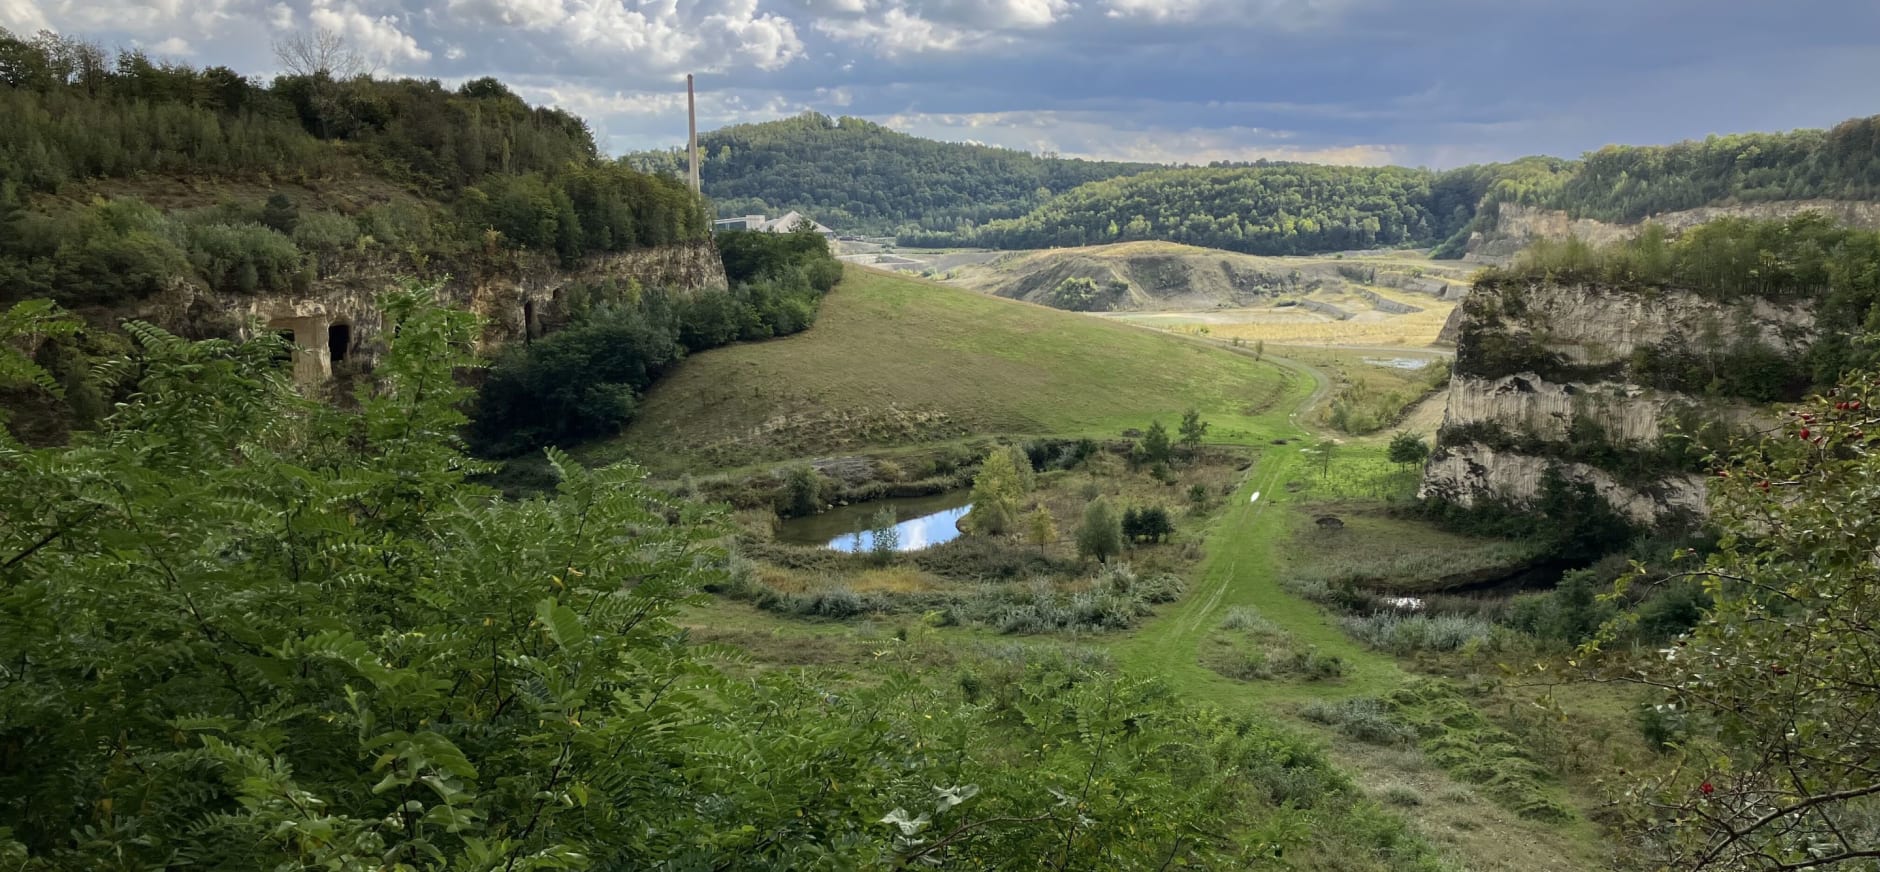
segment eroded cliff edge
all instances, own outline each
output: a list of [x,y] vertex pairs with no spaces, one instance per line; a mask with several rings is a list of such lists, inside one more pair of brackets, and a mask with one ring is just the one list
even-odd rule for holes
[[442,302],[479,314],[484,326],[480,344],[487,348],[536,336],[565,324],[571,308],[590,302],[575,290],[602,286],[660,288],[683,294],[728,288],[724,265],[713,243],[707,240],[588,257],[569,268],[550,255],[500,249],[450,264],[414,263],[407,255],[349,256],[322,263],[304,291],[278,289],[249,294],[218,293],[181,280],[163,294],[142,300],[113,316],[144,319],[185,335],[250,335],[259,329],[290,333],[296,346],[294,369],[296,381],[312,385],[332,376],[335,362],[372,360],[383,347],[384,320],[377,303],[379,295],[410,279],[437,283]]
[[1814,331],[1812,307],[1757,299],[1723,302],[1675,289],[1636,290],[1596,285],[1507,280],[1479,283],[1458,311],[1456,369],[1437,447],[1425,470],[1418,496],[1468,507],[1495,505],[1530,511],[1559,483],[1583,485],[1637,526],[1658,528],[1686,524],[1705,514],[1705,457],[1735,436],[1773,425],[1774,415],[1756,398],[1785,391],[1796,375],[1787,362],[1801,358]]

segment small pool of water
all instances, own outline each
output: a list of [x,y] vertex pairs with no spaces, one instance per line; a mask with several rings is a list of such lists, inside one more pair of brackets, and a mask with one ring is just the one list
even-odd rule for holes
[[875,514],[885,508],[894,510],[898,523],[894,526],[899,540],[896,550],[902,552],[916,551],[952,540],[960,535],[956,523],[971,509],[969,489],[962,489],[931,496],[878,500],[837,508],[819,515],[785,520],[777,529],[777,541],[800,545],[817,545],[844,552],[870,551],[873,547],[873,535],[868,529]]
[[1381,367],[1409,370],[1418,370],[1433,362],[1437,358],[1407,357],[1393,357],[1389,358],[1367,357],[1362,361],[1369,365]]

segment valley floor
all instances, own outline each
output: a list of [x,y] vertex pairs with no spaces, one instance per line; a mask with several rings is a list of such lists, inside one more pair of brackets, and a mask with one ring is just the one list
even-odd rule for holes
[[[1382,550],[1419,545],[1436,555],[1455,544],[1422,524],[1386,516],[1385,500],[1403,498],[1413,479],[1383,459],[1390,431],[1367,437],[1338,437],[1337,462],[1322,465],[1311,447],[1332,435],[1320,423],[1320,412],[1352,378],[1341,366],[1372,351],[1296,349],[1299,360],[1194,337],[1163,336],[1166,345],[1214,346],[1231,358],[1258,357],[1258,370],[1235,369],[1240,377],[1264,372],[1259,407],[1241,406],[1218,418],[1209,442],[1251,453],[1255,460],[1193,535],[1205,554],[1189,573],[1187,593],[1132,630],[1071,636],[1076,643],[1104,650],[1127,672],[1160,677],[1187,698],[1229,710],[1244,711],[1316,736],[1365,793],[1405,820],[1459,870],[1564,870],[1614,868],[1611,849],[1593,822],[1598,796],[1586,771],[1549,775],[1524,800],[1565,810],[1554,818],[1516,813],[1497,787],[1466,783],[1413,743],[1382,746],[1356,741],[1307,713],[1344,700],[1373,700],[1426,685],[1429,665],[1381,652],[1357,642],[1331,612],[1283,587],[1285,573],[1346,547]],[[939,639],[938,648],[1009,645],[1017,638],[983,626],[939,626],[898,615],[864,615],[843,620],[799,619],[722,597],[696,609],[687,621],[699,639],[742,646],[759,665],[845,670],[866,682],[871,663],[895,654],[914,633]],[[903,320],[915,282],[853,272],[832,302],[810,335],[716,355],[739,372],[763,370],[767,354],[798,361],[834,337],[845,337],[843,355],[859,334],[842,320],[875,318],[868,310],[888,300]],[[1278,646],[1315,663],[1332,663],[1330,678],[1293,673],[1234,678],[1230,661],[1258,647],[1225,627],[1254,613]],[[1623,701],[1578,687],[1596,730],[1623,730],[1628,714]],[[1497,691],[1495,724],[1524,722],[1544,691]],[[1097,421],[1065,415],[1059,436],[1114,434],[1113,424],[1131,417],[1110,401]],[[1396,425],[1428,434],[1440,420],[1443,396],[1437,392],[1409,405]],[[1467,665],[1445,664],[1444,674],[1485,682],[1497,671],[1492,654],[1476,654]],[[1329,511],[1348,517],[1347,540],[1316,538],[1312,520]],[[949,306],[970,304],[950,289],[927,286]],[[672,380],[679,385],[712,380],[708,367]],[[854,359],[879,362],[898,374],[905,361],[872,357],[864,350]],[[1064,332],[1042,322],[1025,329],[1031,337]],[[1038,309],[989,300],[984,305],[1011,306],[1025,319]],[[1129,337],[1105,333],[1079,336],[1085,343]],[[1441,350],[1384,349],[1440,359]],[[653,395],[649,402],[677,406],[673,396]],[[971,302],[971,318],[984,318],[988,309]],[[1087,316],[1066,316],[1074,323],[1102,323]]]

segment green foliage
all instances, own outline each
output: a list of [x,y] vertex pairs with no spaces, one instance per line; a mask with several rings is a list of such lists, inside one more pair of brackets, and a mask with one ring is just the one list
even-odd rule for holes
[[[700,172],[722,215],[773,214],[797,209],[845,232],[889,234],[916,228],[947,231],[1022,214],[1050,197],[1090,181],[1148,169],[1148,165],[1040,157],[1008,149],[919,139],[860,119],[806,113],[790,119],[735,126],[701,134],[701,150],[707,157]],[[666,153],[649,153],[622,159],[652,171],[680,172],[682,163]]]
[[1572,819],[1572,812],[1554,796],[1548,783],[1552,777],[1523,749],[1521,740],[1487,719],[1455,686],[1437,680],[1419,679],[1390,694],[1385,701],[1391,711],[1390,721],[1413,730],[1429,758],[1459,779],[1480,786],[1485,793],[1522,818],[1559,823]]
[[[1312,830],[1285,826],[1309,809],[1335,830],[1360,825],[1379,855],[1352,854],[1366,868],[1430,868],[1426,848],[1361,813],[1353,791],[1316,749],[1258,723],[1186,706],[1161,684],[1121,678],[1087,659],[1017,650],[975,661],[956,692],[889,669],[879,685],[827,688],[800,674],[723,675],[712,664],[732,652],[691,646],[671,620],[695,586],[722,574],[721,527],[704,512],[646,489],[630,466],[590,472],[551,453],[562,482],[556,496],[511,503],[464,481],[476,469],[449,436],[462,421],[453,369],[470,362],[472,319],[400,293],[382,302],[398,331],[354,413],[302,401],[273,363],[279,341],[188,343],[138,324],[139,356],[110,365],[130,396],[100,431],[53,450],[0,447],[0,557],[0,713],[0,856],[21,869],[288,868],[482,869],[923,866],[940,854],[963,868],[1016,868],[1046,859],[1068,869],[1238,868],[1303,848]],[[6,315],[8,350],[20,324],[44,324],[44,305]],[[29,371],[16,355],[0,354],[9,374]]]
[[1208,430],[1208,423],[1201,420],[1199,410],[1191,408],[1184,412],[1183,418],[1178,430],[1180,443],[1190,459],[1198,455],[1202,441]]
[[1390,462],[1403,466],[1411,466],[1420,465],[1427,460],[1430,450],[1428,442],[1418,435],[1405,431],[1401,431],[1393,435],[1388,445],[1387,456]]
[[[454,200],[454,220],[374,220],[369,231],[378,243],[428,249],[444,241],[454,253],[479,245],[487,228],[508,245],[556,252],[568,263],[585,254],[704,239],[709,229],[701,204],[683,183],[601,160],[584,123],[560,109],[532,108],[491,79],[451,92],[435,81],[283,76],[264,86],[221,67],[199,70],[176,64],[155,64],[134,50],[109,60],[99,47],[46,33],[26,41],[0,29],[5,88],[0,88],[0,178],[27,191],[53,193],[84,180],[152,174],[294,180],[311,185],[330,177],[365,171],[422,196]],[[74,302],[110,302],[147,296],[166,280],[190,277],[164,245],[185,249],[201,281],[218,290],[284,289],[300,266],[287,238],[318,254],[328,254],[359,236],[277,192],[243,218],[222,217],[179,232],[158,233],[149,218],[113,222],[107,234],[62,226],[34,250],[0,251],[0,278],[27,285],[20,292]],[[34,219],[67,224],[88,220],[85,209],[52,210],[48,216],[11,216],[0,206],[0,240],[41,232],[4,226]],[[386,213],[412,208],[394,205],[374,208]],[[310,218],[317,226],[304,236],[299,231]]]
[[[1721,538],[1703,562],[1687,561],[1674,575],[1699,585],[1707,600],[1695,625],[1672,646],[1643,657],[1626,655],[1615,641],[1645,619],[1639,610],[1603,631],[1601,669],[1613,678],[1642,684],[1656,707],[1655,739],[1671,743],[1672,764],[1655,776],[1634,776],[1626,797],[1629,828],[1662,853],[1652,861],[1693,869],[1774,868],[1789,864],[1857,867],[1880,833],[1869,803],[1880,787],[1874,773],[1880,750],[1871,728],[1880,703],[1873,681],[1877,635],[1871,616],[1880,600],[1880,580],[1871,557],[1878,508],[1871,483],[1876,472],[1873,373],[1855,372],[1833,394],[1810,401],[1783,427],[1743,454],[1712,485],[1712,518]],[[1675,615],[1688,607],[1674,601],[1665,610]],[[1622,582],[1621,594],[1646,578]]]
[[1168,510],[1159,504],[1141,508],[1131,507],[1125,510],[1120,523],[1120,528],[1125,540],[1132,543],[1145,541],[1156,543],[1160,543],[1174,532],[1174,527]]
[[812,325],[822,294],[840,273],[840,264],[829,254],[825,241],[815,234],[726,233],[718,242],[737,265],[737,283],[728,291],[705,290],[681,295],[612,286],[580,287],[570,294],[600,301],[572,326],[526,344],[503,349],[477,397],[474,434],[479,452],[497,456],[615,434],[633,418],[640,395],[685,355],[742,340],[755,340],[798,333]]
[[1448,615],[1405,614],[1396,612],[1374,612],[1367,615],[1348,615],[1340,618],[1340,625],[1349,635],[1372,648],[1401,656],[1411,656],[1421,653],[1452,653],[1472,644],[1484,643],[1495,632],[1492,624],[1478,618]]
[[1173,458],[1173,448],[1167,428],[1158,421],[1152,422],[1140,444],[1143,460],[1148,463],[1165,465]]
[[1048,508],[1040,503],[1026,518],[1025,526],[1027,538],[1042,551],[1044,547],[1055,541],[1059,534],[1055,521]]
[[1609,146],[1588,154],[1577,162],[1532,167],[1516,179],[1498,182],[1487,194],[1494,202],[1517,202],[1570,211],[1575,216],[1618,222],[1639,220],[1657,214],[1725,202],[1745,203],[1822,198],[1864,200],[1880,197],[1880,168],[1873,147],[1880,117],[1849,120],[1828,131],[1814,130],[1717,136],[1665,146]]
[[1329,726],[1354,739],[1376,745],[1397,746],[1413,744],[1417,737],[1416,731],[1394,719],[1392,710],[1385,701],[1374,697],[1357,697],[1334,701],[1314,700],[1301,707],[1300,714],[1306,719]]
[[897,526],[898,520],[893,509],[884,508],[872,517],[869,522],[870,540],[870,555],[879,565],[890,563],[900,546],[900,538]]
[[820,512],[824,505],[825,480],[812,466],[800,465],[791,468],[785,477],[784,504],[779,511],[786,516],[803,517]]
[[1279,255],[1384,247],[1433,245],[1470,222],[1476,201],[1432,172],[1399,168],[1358,168],[1260,162],[1252,165],[1157,170],[1087,183],[1036,206],[1027,215],[971,226],[900,235],[902,244],[937,247],[968,246],[1015,249],[1092,245],[1135,240],[1160,240],[1256,254]]
[[[1003,447],[994,449],[987,455],[974,479],[971,496],[972,507],[964,522],[973,532],[990,536],[1001,536],[1015,529],[1019,521],[1020,503],[1026,491],[1025,484],[1014,462],[1013,452]],[[1024,467],[1028,475],[1030,470],[1028,461]]]
[[1076,544],[1079,555],[1105,563],[1122,551],[1123,537],[1119,521],[1107,502],[1098,499],[1087,506],[1076,536]]
[[1068,277],[1061,282],[1040,301],[1052,307],[1072,311],[1098,312],[1111,310],[1126,295],[1127,285],[1115,281],[1101,285],[1090,277]]
[[1534,547],[1540,555],[1577,557],[1610,553],[1639,533],[1630,520],[1597,494],[1591,484],[1570,479],[1555,464],[1543,471],[1539,498],[1531,505],[1519,506],[1480,497],[1468,508],[1437,496],[1418,503],[1413,512],[1455,533],[1522,540]]

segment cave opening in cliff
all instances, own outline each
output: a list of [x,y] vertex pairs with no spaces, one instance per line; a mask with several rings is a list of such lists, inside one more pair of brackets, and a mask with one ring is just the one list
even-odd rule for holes
[[525,299],[523,303],[524,325],[524,338],[526,342],[538,336],[534,301]]
[[345,323],[336,323],[328,326],[328,345],[331,363],[338,363],[346,360],[351,344],[351,332],[350,325]]

